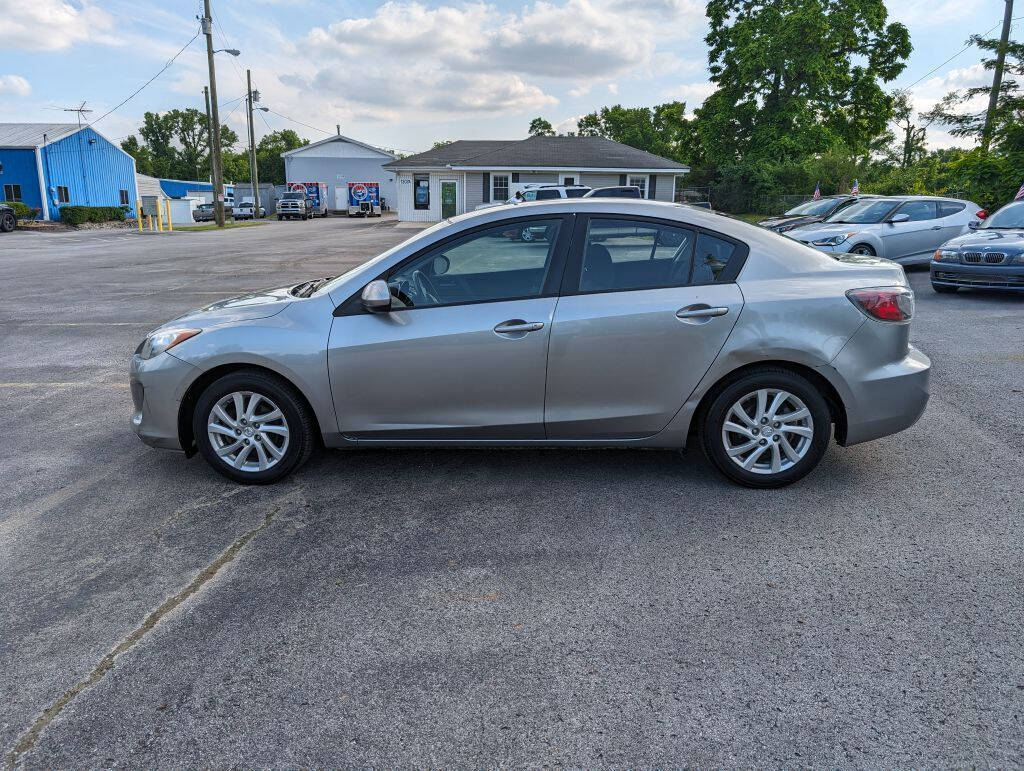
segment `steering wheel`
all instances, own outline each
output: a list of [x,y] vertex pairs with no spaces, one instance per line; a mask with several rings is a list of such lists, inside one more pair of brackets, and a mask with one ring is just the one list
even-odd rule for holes
[[413,271],[411,278],[412,283],[416,293],[420,298],[428,301],[434,304],[442,304],[438,294],[431,280],[423,270],[418,269]]

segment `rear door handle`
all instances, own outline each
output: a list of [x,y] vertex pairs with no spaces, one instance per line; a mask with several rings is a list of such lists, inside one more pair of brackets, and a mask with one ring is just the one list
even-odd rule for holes
[[699,307],[689,306],[676,312],[676,317],[680,319],[686,319],[712,317],[716,317],[726,315],[729,310],[727,307],[706,307],[708,306]]
[[528,322],[520,320],[511,320],[501,323],[494,327],[494,332],[500,334],[526,333],[541,330],[544,326],[544,322]]

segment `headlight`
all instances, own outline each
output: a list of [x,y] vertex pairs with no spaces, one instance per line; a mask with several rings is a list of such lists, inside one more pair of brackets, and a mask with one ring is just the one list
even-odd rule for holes
[[1022,252],[1016,256],[1013,261],[1014,263],[1019,264],[1024,264],[1024,252]]
[[774,230],[780,233],[785,232],[791,230],[796,227],[796,224],[787,224],[785,225],[780,225],[775,227]]
[[956,263],[960,261],[958,251],[954,249],[939,249],[934,252],[933,259],[936,261]]
[[197,329],[171,329],[153,333],[144,340],[137,350],[138,355],[146,361],[166,351],[184,341],[199,334],[203,330]]
[[812,241],[812,245],[819,246],[838,246],[857,233],[854,232],[837,235]]

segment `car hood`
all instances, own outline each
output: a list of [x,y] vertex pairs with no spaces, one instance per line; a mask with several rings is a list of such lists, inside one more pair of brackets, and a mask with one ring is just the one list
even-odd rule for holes
[[1000,251],[1009,251],[1015,253],[1024,253],[1024,228],[1019,229],[991,230],[981,229],[958,236],[946,242],[942,248],[970,249],[968,247],[987,248]]
[[823,239],[845,233],[860,232],[873,226],[869,224],[860,224],[838,223],[832,224],[821,223],[811,226],[802,227],[798,230],[786,234],[795,239],[808,242]]
[[288,292],[294,284],[287,286],[247,293],[239,296],[218,301],[207,306],[187,313],[162,325],[158,329],[186,327],[205,329],[236,322],[265,318],[276,315],[297,299]]

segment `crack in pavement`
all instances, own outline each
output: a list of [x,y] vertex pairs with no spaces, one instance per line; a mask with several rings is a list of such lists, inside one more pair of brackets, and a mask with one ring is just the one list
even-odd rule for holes
[[35,746],[39,738],[52,721],[79,696],[101,680],[113,667],[118,658],[132,649],[150,633],[161,620],[195,594],[219,573],[221,569],[235,560],[241,550],[254,538],[271,525],[289,499],[302,494],[297,489],[269,502],[274,508],[264,516],[262,523],[252,528],[237,539],[178,593],[167,599],[124,639],[104,656],[91,672],[43,711],[30,727],[16,742],[5,759],[5,769],[15,769],[22,757]]

